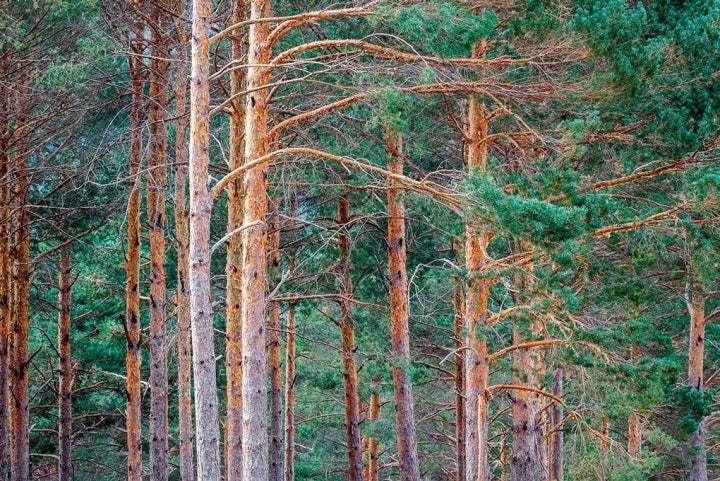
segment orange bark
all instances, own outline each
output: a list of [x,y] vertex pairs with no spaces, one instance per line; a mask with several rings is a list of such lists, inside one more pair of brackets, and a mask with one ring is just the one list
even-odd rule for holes
[[5,88],[1,86],[3,98],[0,105],[0,113],[3,117],[0,121],[0,481],[7,481],[9,472],[9,440],[8,436],[9,416],[9,371],[10,337],[11,333],[10,318],[10,297],[11,262],[10,258],[11,238],[12,234],[10,228],[11,222],[9,164],[8,152],[9,138],[9,122],[6,118],[8,106],[6,102],[7,97]]
[[[389,293],[391,349],[393,357],[393,382],[394,386],[398,453],[401,481],[419,481],[420,477],[412,388],[408,373],[410,361],[409,304],[405,226],[405,207],[401,189],[396,186],[387,190],[388,230],[388,273],[390,282]],[[402,140],[399,135],[388,134],[388,149],[392,158],[387,167],[389,171],[397,175],[403,175]]]
[[[369,460],[367,481],[379,481],[379,440],[376,436],[368,439]],[[379,419],[380,407],[379,393],[376,391],[372,391],[371,396],[369,414],[370,421],[376,421]]]
[[195,408],[197,459],[197,481],[216,481],[221,478],[219,421],[214,341],[213,311],[210,281],[210,217],[212,200],[208,185],[210,92],[209,85],[209,48],[208,35],[211,23],[211,0],[193,0],[190,143],[190,161],[189,165],[190,191],[189,215],[190,219],[189,274]]
[[338,201],[338,215],[337,220],[340,230],[338,237],[338,244],[340,249],[339,260],[340,285],[341,343],[343,366],[346,438],[348,457],[348,481],[363,481],[362,458],[362,446],[359,423],[360,413],[357,372],[355,360],[355,341],[352,298],[353,294],[350,273],[350,255],[351,243],[349,231],[350,216],[348,196],[343,194]]
[[[285,378],[285,454],[284,458],[285,474],[285,481],[294,481],[295,435],[295,389],[296,367],[296,338],[295,333],[296,329],[295,310],[294,303],[288,307],[286,326],[286,359],[285,363],[286,367]],[[295,256],[293,251],[288,257],[288,270],[291,276],[295,273]],[[292,198],[290,204],[290,216],[293,220],[297,214],[297,203],[295,198]],[[293,231],[294,226],[292,223],[288,230]]]
[[189,241],[188,211],[186,202],[188,173],[188,159],[187,136],[188,120],[186,114],[186,108],[188,61],[187,48],[188,36],[186,32],[184,0],[177,0],[175,7],[178,16],[175,21],[177,48],[177,66],[175,84],[175,115],[176,119],[174,199],[175,229],[177,256],[177,286],[176,290],[178,379],[177,383],[178,395],[178,418],[179,468],[181,481],[190,481],[194,478],[193,455],[192,395],[191,379],[192,375],[192,345],[190,323],[189,276],[188,269]]
[[[240,234],[228,238],[226,262],[226,367],[227,384],[226,391],[226,441],[225,445],[226,481],[241,481],[243,472],[242,436],[243,426],[242,373],[242,321],[241,316],[242,294],[242,244]],[[241,98],[237,98],[231,104],[229,132],[229,166],[231,170],[241,167],[244,158],[243,147],[245,107]],[[243,200],[241,180],[235,180],[229,184],[228,195],[227,232],[232,233],[243,224]],[[232,60],[243,61],[246,54],[246,48],[242,40],[243,36],[239,33],[231,38]],[[234,69],[230,75],[231,96],[237,96],[243,89],[243,69]],[[247,11],[246,0],[234,0],[233,5],[232,22],[236,23],[246,17]]]
[[127,209],[127,250],[125,258],[126,283],[125,287],[126,305],[125,324],[126,344],[127,405],[126,412],[126,431],[128,458],[127,473],[128,481],[142,481],[142,444],[141,425],[142,421],[141,402],[141,360],[140,349],[141,335],[140,300],[140,204],[141,177],[139,176],[142,154],[142,124],[144,119],[143,96],[145,81],[143,69],[144,65],[137,55],[142,54],[142,25],[136,25],[131,38],[131,49],[135,55],[129,57],[132,93],[130,147],[129,186],[130,190]]
[[73,378],[71,360],[71,343],[70,339],[71,329],[71,257],[67,248],[62,250],[60,262],[59,287],[58,349],[60,358],[59,405],[59,456],[58,477],[59,481],[71,481],[73,477],[72,460],[71,454],[72,444],[71,438],[72,432],[72,386]]
[[[265,317],[266,313],[267,243],[267,180],[268,162],[264,161],[246,171],[243,183],[244,194],[243,213],[243,225],[258,224],[243,231],[242,240],[242,344],[243,348],[242,367],[242,396],[244,405],[253,407],[243,411],[243,480],[248,481],[268,481],[268,434],[267,430],[266,345]],[[246,89],[250,92],[246,97],[245,144],[245,161],[249,163],[266,155],[269,149],[267,136],[268,98],[267,88],[270,72],[266,66],[271,56],[266,41],[269,34],[269,25],[265,23],[254,23],[249,27],[248,66],[246,73]],[[270,0],[250,0],[250,19],[264,18],[270,16]]]
[[[690,328],[688,372],[688,384],[694,389],[700,391],[704,390],[704,345],[706,321],[705,312],[705,296],[691,283],[688,289],[687,298],[687,304],[690,317]],[[690,438],[689,444],[696,452],[691,464],[689,476],[689,481],[707,481],[708,477],[706,443],[707,429],[704,419]]]
[[[268,348],[269,354],[270,382],[270,444],[269,449],[270,475],[270,481],[283,481],[283,440],[282,411],[282,369],[280,335],[280,307],[278,302],[273,302],[269,307],[268,333],[269,343]],[[271,286],[276,286],[281,280],[280,266],[280,231],[279,212],[280,202],[279,198],[274,198],[271,207],[271,218],[268,228],[270,233],[269,254],[269,269]]]
[[[552,424],[551,450],[550,469],[550,481],[563,481],[563,460],[564,429],[563,425],[564,415],[562,405],[556,402],[553,407],[551,420]],[[563,370],[558,368],[555,372],[552,393],[556,398],[561,398],[563,390]]]
[[456,464],[457,481],[465,480],[466,465],[465,460],[466,445],[465,432],[465,407],[464,384],[464,355],[461,350],[462,344],[462,333],[464,326],[464,322],[465,306],[463,292],[463,286],[459,278],[456,278],[454,292],[454,348],[458,351],[454,359],[455,375],[456,445]]
[[628,421],[628,452],[632,455],[637,455],[640,453],[642,446],[642,424],[639,415],[633,411]]

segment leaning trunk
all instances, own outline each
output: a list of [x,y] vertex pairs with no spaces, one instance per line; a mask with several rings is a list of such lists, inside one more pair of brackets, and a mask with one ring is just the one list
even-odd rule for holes
[[[405,216],[405,206],[401,189],[395,187],[387,190],[388,230],[388,261],[390,318],[391,351],[393,358],[393,378],[396,414],[398,455],[401,481],[419,481],[420,477],[413,400],[413,393],[408,371],[410,362],[409,311],[409,299],[406,261]],[[402,175],[403,167],[402,154],[402,140],[399,135],[389,134],[388,146],[392,160],[388,165],[388,170],[397,175]]]
[[59,481],[69,481],[73,480],[71,449],[72,419],[71,403],[73,375],[72,377],[70,336],[71,330],[71,257],[66,247],[61,253],[59,283],[58,349],[60,358],[59,405],[59,458],[58,477]]
[[351,244],[349,230],[350,219],[348,198],[346,193],[338,201],[338,222],[340,229],[338,240],[340,251],[339,255],[341,331],[341,343],[343,366],[346,438],[348,457],[348,481],[363,481],[362,460],[362,444],[359,425],[359,401],[357,371],[355,360],[356,347],[353,320],[352,286],[350,276],[350,252]]
[[195,403],[197,460],[197,480],[202,481],[218,481],[221,477],[219,443],[219,422],[214,340],[213,312],[210,281],[210,242],[211,195],[208,184],[210,98],[209,93],[209,43],[208,34],[210,30],[211,10],[211,0],[193,0],[190,142],[190,208],[189,281]]

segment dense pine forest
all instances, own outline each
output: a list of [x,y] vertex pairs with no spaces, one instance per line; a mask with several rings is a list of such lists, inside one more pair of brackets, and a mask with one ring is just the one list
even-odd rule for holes
[[720,0],[309,0],[0,0],[0,480],[352,481],[713,481],[720,473]]

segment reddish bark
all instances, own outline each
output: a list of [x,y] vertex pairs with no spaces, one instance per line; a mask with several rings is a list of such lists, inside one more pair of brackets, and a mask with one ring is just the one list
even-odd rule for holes
[[132,100],[130,116],[131,125],[130,140],[129,193],[127,211],[127,250],[125,258],[126,283],[125,287],[126,305],[125,322],[126,346],[126,376],[127,406],[126,410],[127,470],[128,481],[142,481],[142,442],[141,425],[142,421],[141,402],[141,363],[140,346],[141,338],[140,303],[140,197],[141,183],[140,168],[143,148],[142,141],[142,126],[145,114],[143,104],[143,94],[145,82],[144,65],[139,56],[142,52],[142,25],[135,25],[129,42],[134,55],[128,58],[131,80]]
[[[564,415],[562,405],[555,403],[553,407],[551,420],[552,424],[551,451],[550,470],[550,481],[563,481],[563,463],[564,426],[563,428]],[[556,398],[561,398],[563,391],[563,370],[558,368],[555,372],[552,393]]]
[[[228,238],[226,262],[226,367],[227,384],[225,461],[226,481],[241,481],[243,472],[242,434],[243,428],[242,369],[242,320],[241,316],[242,294],[242,243],[240,234]],[[229,134],[229,166],[231,170],[241,167],[244,159],[243,146],[245,111],[243,99],[237,98],[231,102]],[[227,233],[230,233],[241,227],[243,222],[243,207],[242,180],[236,179],[230,183],[227,190],[228,194]],[[247,49],[241,32],[231,38],[232,60],[242,62],[245,57]],[[238,95],[243,89],[243,69],[234,69],[230,75],[231,97]],[[232,21],[237,24],[247,16],[247,0],[234,0],[233,5]]]
[[462,334],[464,327],[464,322],[465,306],[463,292],[463,286],[460,279],[456,277],[454,292],[454,348],[458,351],[454,358],[455,376],[455,403],[456,425],[456,464],[457,481],[463,481],[465,478],[466,466],[465,460],[466,452],[465,425],[464,362],[464,355],[461,350],[462,344]]
[[[409,301],[405,228],[405,207],[401,189],[396,187],[387,190],[388,229],[388,273],[390,282],[389,293],[391,349],[393,357],[393,377],[397,431],[398,456],[400,465],[400,481],[419,481],[420,477],[412,388],[408,372],[410,361],[409,310]],[[388,150],[392,158],[387,167],[390,172],[401,176],[403,171],[402,150],[402,138],[398,135],[389,134],[388,139]]]
[[8,106],[7,101],[7,91],[4,86],[0,86],[1,95],[0,106],[0,113],[3,117],[0,121],[0,481],[7,481],[9,472],[9,439],[8,435],[9,419],[9,357],[10,353],[11,319],[10,305],[11,271],[12,267],[10,255],[12,233],[10,229],[12,215],[10,206],[11,198],[10,188],[8,151],[9,143],[9,123],[6,118]]
[[70,339],[71,331],[71,257],[67,248],[61,251],[59,282],[59,287],[58,349],[60,358],[59,403],[59,452],[58,475],[59,481],[71,481],[73,477],[71,450],[72,450],[72,388],[73,378],[71,360],[71,343]]
[[343,366],[346,438],[348,457],[348,481],[363,481],[362,458],[362,444],[359,425],[360,410],[359,401],[357,372],[355,358],[356,351],[353,314],[352,289],[350,274],[350,255],[351,243],[349,231],[350,217],[348,196],[343,194],[338,201],[338,214],[337,221],[340,228],[338,236],[338,244],[340,249],[339,262],[341,329],[341,343]]
[[[268,333],[269,343],[268,347],[269,355],[270,381],[270,450],[269,455],[270,469],[269,473],[270,481],[283,481],[283,448],[282,401],[283,379],[280,338],[280,305],[273,301],[269,307]],[[281,280],[280,265],[280,223],[279,198],[274,198],[271,207],[271,218],[268,227],[270,233],[269,252],[269,270],[271,286],[276,286]]]
[[[691,283],[688,289],[687,298],[687,304],[690,317],[690,328],[688,374],[688,383],[694,390],[704,391],[704,347],[706,320],[705,315],[705,296]],[[706,421],[702,420],[689,442],[690,446],[696,453],[692,460],[689,476],[689,481],[708,481],[706,442],[707,430]]]

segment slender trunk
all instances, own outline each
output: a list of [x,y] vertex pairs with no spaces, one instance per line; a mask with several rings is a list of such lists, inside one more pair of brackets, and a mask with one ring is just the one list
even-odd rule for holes
[[[464,366],[465,370],[465,392],[466,398],[465,421],[466,456],[466,481],[487,481],[490,477],[488,458],[487,413],[487,387],[489,371],[489,361],[487,341],[483,332],[488,315],[488,301],[491,281],[481,276],[483,268],[490,260],[487,253],[487,247],[492,236],[485,227],[474,222],[469,222],[466,226],[465,261],[468,274],[464,327],[466,333]],[[487,123],[482,105],[472,96],[469,102],[468,125],[467,165],[469,170],[485,170],[487,155]],[[482,330],[478,334],[478,326]]]
[[[543,436],[541,413],[541,403],[537,393],[527,390],[518,390],[512,393],[512,416],[513,446],[511,460],[511,480],[516,481],[546,481],[548,475],[545,464],[546,458],[546,449],[542,440]],[[538,390],[543,367],[542,363],[535,351],[523,349],[513,352],[513,364],[516,374],[515,384]],[[514,338],[515,344],[520,344],[542,335],[544,325],[538,317],[528,318],[520,318],[515,321]],[[532,278],[534,266],[531,262],[523,273],[518,275],[517,284],[523,287],[516,299],[516,303],[526,303],[532,298],[533,282]],[[520,242],[521,249],[525,251],[532,247],[526,243]]]
[[351,243],[349,231],[350,216],[348,198],[346,193],[338,199],[338,215],[337,220],[340,230],[338,237],[338,244],[340,249],[339,260],[340,284],[341,342],[343,365],[346,437],[348,457],[348,481],[363,481],[362,460],[362,445],[359,424],[359,401],[357,372],[355,360],[356,347],[355,342],[352,295],[353,296],[350,274],[350,255]]
[[132,94],[130,143],[129,194],[127,210],[127,250],[125,258],[126,283],[125,288],[126,303],[125,324],[126,344],[127,406],[126,410],[127,474],[128,481],[142,481],[142,449],[141,368],[141,356],[140,352],[141,334],[140,299],[140,223],[141,183],[140,168],[142,156],[142,124],[144,119],[143,94],[145,82],[142,60],[137,55],[142,54],[142,25],[136,25],[130,40],[130,45],[134,55],[129,58]]
[[188,61],[187,48],[188,38],[184,22],[185,16],[185,0],[177,0],[176,5],[177,19],[175,23],[177,34],[177,66],[175,82],[175,115],[176,119],[174,198],[175,232],[177,255],[177,280],[176,297],[177,327],[178,419],[179,467],[181,481],[190,481],[194,478],[192,407],[192,345],[190,323],[189,275],[188,271],[189,243],[188,211],[186,202],[188,175],[188,158],[187,135],[188,122],[186,111]]
[[[268,333],[269,343],[269,362],[271,386],[270,391],[270,450],[269,454],[270,468],[270,481],[283,481],[283,457],[282,394],[282,370],[280,332],[281,327],[280,320],[280,305],[276,302],[272,302],[269,307]],[[268,226],[270,234],[269,253],[269,272],[272,286],[277,286],[280,281],[280,221],[279,198],[274,198],[271,207],[271,219]]]
[[[703,391],[704,372],[704,343],[706,322],[705,317],[705,297],[691,285],[688,290],[688,299],[687,303],[690,317],[689,361],[688,374],[688,383],[694,390]],[[689,481],[708,481],[706,445],[706,423],[703,419],[689,441],[690,447],[694,452],[690,470]]]
[[628,453],[636,457],[640,452],[642,447],[642,424],[639,415],[633,411],[628,420]]
[[30,479],[29,442],[29,386],[28,363],[30,275],[29,255],[30,245],[30,213],[27,207],[28,199],[29,177],[26,153],[21,153],[16,156],[15,161],[17,175],[15,181],[16,223],[15,240],[11,253],[13,264],[12,278],[13,290],[12,350],[10,364],[10,369],[11,469],[11,480],[16,481],[26,481]]
[[11,333],[10,322],[10,301],[9,303],[11,270],[10,250],[11,246],[11,211],[10,204],[11,200],[9,172],[8,143],[9,137],[6,100],[0,100],[3,104],[0,107],[3,117],[0,121],[0,481],[7,481],[9,472],[9,440],[8,436],[9,418],[8,408],[9,398],[9,371],[10,337]]
[[[243,480],[248,481],[268,481],[267,389],[265,316],[266,310],[267,228],[265,224],[267,216],[267,179],[268,165],[266,161],[248,170],[244,176],[243,187],[244,192],[243,217],[245,226],[259,221],[263,224],[244,229],[242,239],[242,352],[242,396],[244,404],[254,408],[243,410]],[[250,92],[246,97],[245,154],[246,162],[250,162],[266,154],[269,148],[267,135],[268,97],[267,85],[270,73],[267,67],[270,53],[265,43],[269,33],[269,23],[253,23],[249,28],[248,62],[246,90]],[[270,0],[251,0],[250,5],[250,19],[270,17]]]
[[600,448],[600,452],[603,454],[607,454],[610,449],[609,437],[610,433],[610,424],[608,418],[603,418],[601,426],[601,436],[602,436]]
[[465,308],[462,283],[459,277],[454,278],[455,285],[454,290],[454,347],[457,352],[454,359],[455,375],[455,394],[456,436],[456,459],[457,481],[464,481],[466,469],[465,458],[466,445],[465,434],[465,395],[464,388],[465,384],[464,379],[464,355],[461,349],[464,324],[463,323]]
[[[285,454],[284,458],[285,470],[285,481],[294,481],[295,435],[295,363],[296,359],[295,336],[296,325],[295,320],[295,308],[292,304],[287,311],[286,360],[285,387]],[[292,272],[292,265],[289,270]]]
[[197,480],[202,481],[218,481],[221,477],[219,442],[219,421],[216,370],[214,348],[214,332],[210,280],[210,227],[212,198],[208,187],[210,97],[209,92],[209,39],[211,7],[211,0],[193,0],[193,5],[190,138],[190,161],[189,166],[190,188],[190,230],[189,263],[190,305],[194,380],[197,458]]
[[[402,190],[398,188],[392,188],[387,191],[388,228],[388,269],[390,284],[389,292],[391,348],[393,359],[393,377],[397,430],[398,455],[400,466],[400,481],[419,481],[420,475],[413,401],[413,393],[408,371],[411,360],[410,353],[409,318],[409,297],[406,259],[405,208]],[[388,134],[388,145],[392,159],[388,164],[388,171],[401,176],[403,171],[402,150],[402,138],[398,135]]]
[[[241,481],[243,472],[242,435],[243,428],[242,375],[242,323],[241,314],[242,292],[242,244],[240,235],[234,235],[227,241],[226,272],[226,369],[227,382],[225,462],[226,481]],[[229,168],[232,170],[242,166],[244,157],[243,146],[245,112],[243,99],[239,98],[231,102],[229,133]],[[228,190],[227,232],[233,232],[243,224],[243,200],[241,179],[237,179],[229,183]],[[231,37],[232,61],[242,62],[246,55],[246,49],[241,31]],[[234,69],[230,75],[231,96],[238,95],[243,89],[243,69]],[[234,0],[233,5],[232,22],[237,23],[245,19],[247,11],[247,0]]]
[[[562,405],[558,403],[554,403],[552,411],[552,426],[551,449],[550,474],[550,481],[563,481],[563,465],[564,423],[564,415]],[[561,398],[563,393],[563,369],[557,368],[554,374],[552,393],[556,398]]]
[[[379,440],[376,436],[368,439],[368,443],[369,457],[367,481],[379,481]],[[378,391],[373,391],[371,395],[369,413],[369,419],[372,423],[379,419],[380,407],[380,397]]]
[[[284,457],[285,473],[285,481],[294,481],[295,476],[294,469],[295,447],[295,389],[296,367],[296,334],[295,305],[291,304],[288,309],[286,324],[286,357],[285,362],[286,366],[285,379],[285,453]],[[291,233],[294,229],[294,220],[297,214],[297,203],[294,197],[290,201],[290,216],[292,224],[287,228]],[[288,269],[290,277],[294,275],[296,264],[294,251],[288,255]]]
[[169,52],[166,35],[167,23],[163,0],[154,0],[152,13],[155,24],[151,30],[150,51],[152,56],[150,65],[148,122],[149,130],[147,194],[147,214],[149,234],[150,264],[149,294],[150,300],[150,330],[149,334],[150,360],[150,448],[151,476],[154,481],[166,481],[168,476],[168,401],[167,397],[168,387],[167,373],[165,309],[166,296],[165,241],[167,171],[167,134],[165,123],[167,115],[168,99],[167,90],[168,86]]
[[73,379],[71,361],[71,344],[70,340],[71,328],[71,259],[69,251],[66,247],[61,253],[59,283],[59,309],[58,332],[58,347],[60,358],[59,405],[59,458],[58,477],[59,481],[71,481],[73,477],[71,450],[72,418],[71,401]]

